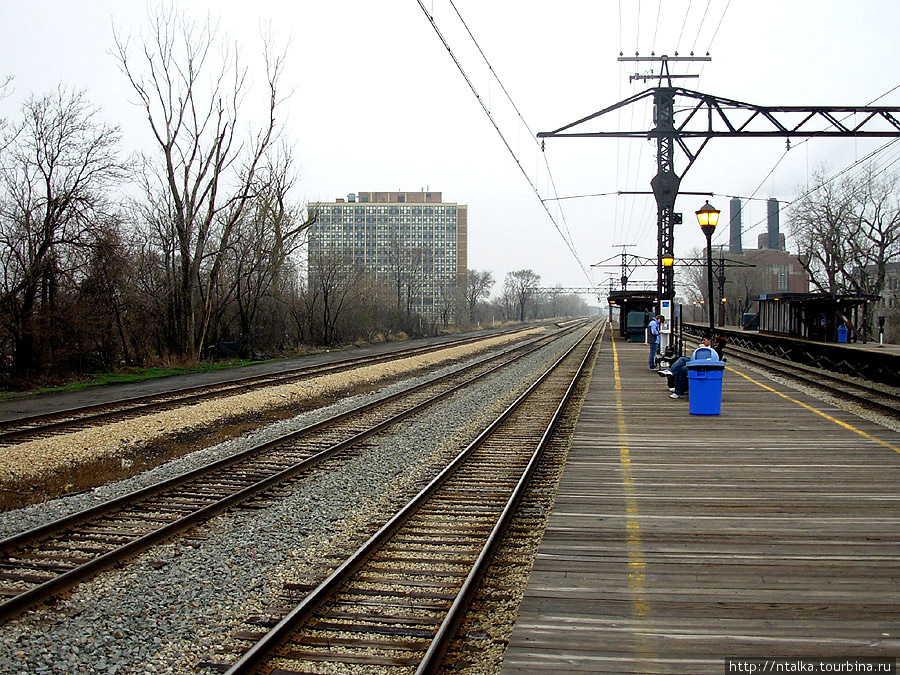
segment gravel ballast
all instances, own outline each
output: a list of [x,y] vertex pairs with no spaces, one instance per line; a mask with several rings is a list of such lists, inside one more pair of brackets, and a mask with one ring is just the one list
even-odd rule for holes
[[[195,673],[198,661],[215,659],[218,649],[231,643],[230,634],[249,610],[264,613],[267,606],[284,604],[283,582],[321,580],[328,572],[327,553],[353,548],[376,529],[400,501],[405,501],[451,457],[457,453],[576,338],[570,336],[551,348],[531,356],[427,410],[391,432],[369,440],[363,453],[335,463],[299,482],[290,496],[262,509],[235,509],[192,530],[189,535],[149,550],[119,570],[105,573],[83,584],[49,608],[35,609],[0,627],[0,672],[32,675],[102,673],[106,675],[157,673]],[[357,404],[381,391],[283,421],[244,437],[189,455],[134,478],[67,498],[0,515],[0,533],[8,535],[206,463]]]
[[543,331],[537,328],[532,330],[486,338],[472,345],[453,346],[387,362],[363,366],[344,372],[325,375],[228,396],[68,433],[62,436],[50,436],[0,448],[0,482],[7,484],[27,484],[39,481],[42,473],[71,471],[80,464],[104,458],[115,460],[125,457],[130,449],[189,428],[202,428],[238,414],[250,414],[270,408],[304,404],[338,394],[349,387],[391,379],[426,368],[439,368],[444,364],[477,352],[498,347]]

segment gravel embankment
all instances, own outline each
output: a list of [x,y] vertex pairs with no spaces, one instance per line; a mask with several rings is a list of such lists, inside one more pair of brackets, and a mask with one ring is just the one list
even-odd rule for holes
[[532,334],[540,333],[543,329],[489,338],[473,344],[447,348],[423,354],[337,373],[235,395],[78,431],[59,436],[51,436],[0,449],[0,481],[7,484],[28,484],[38,482],[43,473],[70,470],[80,464],[100,458],[123,458],[129,449],[162,437],[191,428],[200,428],[239,414],[251,414],[274,406],[301,405],[339,393],[349,387],[374,383],[426,368],[436,368],[448,362],[519,340]]
[[[262,613],[267,605],[281,605],[284,579],[320,580],[328,570],[321,563],[328,551],[369,535],[400,496],[409,496],[436,472],[436,467],[467,444],[485,423],[511,402],[563,349],[559,346],[531,357],[404,423],[395,433],[371,439],[365,452],[301,482],[292,496],[261,510],[233,510],[190,532],[191,537],[155,547],[120,570],[109,572],[81,585],[67,598],[59,600],[52,608],[29,612],[0,628],[0,672],[27,675],[100,673],[107,675],[197,672],[196,662],[215,657],[217,647],[228,644],[230,631],[250,609]],[[0,532],[11,533],[186,470],[220,456],[238,452],[250,444],[305,425],[335,411],[359,404],[364,397],[356,398],[273,425],[251,435],[187,456],[127,481],[0,516]]]

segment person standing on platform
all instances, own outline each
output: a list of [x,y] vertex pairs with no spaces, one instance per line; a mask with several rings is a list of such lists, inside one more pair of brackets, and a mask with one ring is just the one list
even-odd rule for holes
[[656,317],[650,321],[648,328],[650,333],[649,338],[650,347],[649,358],[649,370],[653,371],[657,371],[656,362],[656,355],[658,351],[660,343],[660,331],[665,319],[663,315],[656,315]]

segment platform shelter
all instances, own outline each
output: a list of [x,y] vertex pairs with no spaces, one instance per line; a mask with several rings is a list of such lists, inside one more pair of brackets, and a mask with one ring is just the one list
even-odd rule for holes
[[[759,333],[823,342],[854,341],[859,338],[862,342],[861,329],[867,303],[876,300],[875,296],[829,294],[825,293],[786,293],[782,294],[768,294],[759,296]],[[842,328],[849,333],[839,340],[839,332]]]
[[617,315],[617,321],[613,319],[618,327],[618,335],[622,338],[634,342],[644,342],[646,329],[650,321],[656,313],[658,302],[658,296],[655,291],[637,290],[633,291],[611,291],[608,295],[611,317]]

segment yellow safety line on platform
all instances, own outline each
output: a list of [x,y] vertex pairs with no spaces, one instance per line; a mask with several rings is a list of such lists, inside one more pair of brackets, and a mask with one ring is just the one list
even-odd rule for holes
[[628,433],[622,399],[618,354],[614,333],[611,329],[610,334],[613,348],[614,374],[618,428],[620,443],[620,460],[625,497],[626,513],[627,544],[629,557],[628,570],[628,582],[636,619],[644,619],[650,616],[650,607],[645,596],[645,576],[646,564],[643,554],[635,486],[632,473],[629,449],[626,441]]
[[728,370],[737,374],[749,381],[766,390],[776,394],[781,397],[832,422],[837,425],[861,436],[875,443],[890,449],[900,454],[900,447],[878,438],[862,430],[855,427],[809,405],[787,395],[763,383],[758,381],[742,372],[735,370],[731,367],[727,367]]

